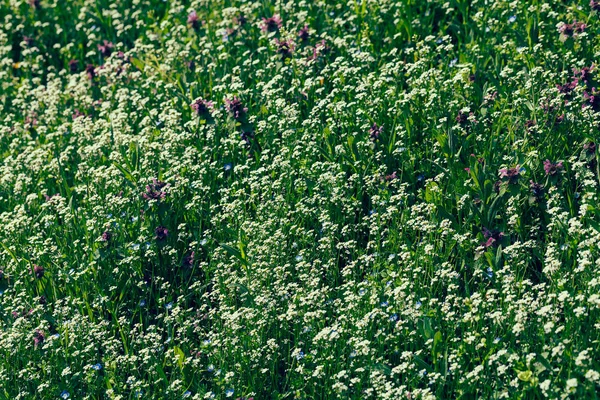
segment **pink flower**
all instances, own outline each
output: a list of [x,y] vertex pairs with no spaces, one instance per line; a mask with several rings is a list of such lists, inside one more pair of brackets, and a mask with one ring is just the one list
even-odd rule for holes
[[282,20],[280,16],[278,14],[274,14],[272,17],[268,18],[263,18],[261,26],[261,30],[264,32],[278,32],[279,30],[282,26]]
[[562,162],[554,163],[550,162],[547,158],[543,164],[546,175],[555,175],[563,169],[563,165]]

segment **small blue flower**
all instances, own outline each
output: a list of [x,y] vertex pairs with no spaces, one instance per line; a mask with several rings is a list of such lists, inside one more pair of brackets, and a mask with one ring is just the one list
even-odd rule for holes
[[229,171],[233,169],[233,164],[231,163],[226,163],[223,168],[224,168],[224,171]]
[[452,67],[456,65],[458,61],[457,57],[456,59],[455,57],[449,64],[450,67]]
[[143,391],[141,390],[139,390],[135,392],[135,397],[138,398],[142,397],[143,393]]
[[303,257],[302,255],[297,255],[295,258],[296,262],[298,262],[302,261]]
[[225,392],[226,397],[230,397],[233,396],[234,392],[234,389],[230,388],[231,389],[227,389]]
[[488,267],[486,271],[486,275],[490,280],[493,276],[493,274],[494,274],[492,269],[490,268],[492,267]]
[[500,337],[496,337],[493,342],[495,344],[499,343],[501,340],[501,338]]
[[390,304],[386,301],[382,301],[384,302],[381,302],[380,306],[383,308],[388,306]]
[[392,322],[396,322],[398,319],[398,315],[396,314],[394,314],[390,316],[389,319]]
[[97,371],[98,371],[102,369],[102,365],[99,363],[95,364],[92,367],[92,369],[96,370]]
[[66,399],[70,398],[70,393],[68,391],[64,390],[63,390],[60,395],[60,396],[62,399]]
[[357,352],[354,350],[350,353],[349,358],[353,358],[357,356]]
[[208,366],[207,369],[208,372],[212,372],[214,371],[214,367],[212,364]]
[[422,304],[421,301],[417,301],[416,303],[416,307],[417,309],[421,308]]
[[146,304],[146,300],[142,299],[141,301],[140,299],[139,306],[140,307],[145,307],[147,303]]
[[203,343],[204,346],[209,346],[211,343],[211,341],[207,339],[208,340],[204,340]]
[[188,398],[192,395],[191,391],[187,390],[189,391],[184,392],[182,396],[184,398]]
[[511,23],[515,22],[517,18],[515,15],[513,15],[508,18],[508,22]]
[[140,244],[139,244],[135,243],[137,244],[132,244],[132,246],[131,246],[134,251],[135,251],[139,250],[140,246]]
[[361,295],[361,296],[365,294],[366,293],[365,289],[361,288],[359,291],[359,295]]
[[305,357],[305,354],[301,351],[297,354],[296,359],[299,360],[300,360]]
[[200,241],[200,245],[205,246],[207,243],[207,239],[203,239]]
[[173,302],[170,302],[166,304],[165,307],[167,310],[171,310],[173,307]]

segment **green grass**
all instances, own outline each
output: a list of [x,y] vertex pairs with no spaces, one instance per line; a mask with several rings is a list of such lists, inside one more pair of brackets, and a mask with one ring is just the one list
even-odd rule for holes
[[[518,2],[472,0],[230,1],[0,1],[0,327],[0,398],[13,399],[205,399],[488,399],[597,398],[600,391],[600,225],[598,143],[600,139],[600,80],[595,64],[600,53],[600,5],[558,0]],[[308,37],[298,34],[307,25]]]

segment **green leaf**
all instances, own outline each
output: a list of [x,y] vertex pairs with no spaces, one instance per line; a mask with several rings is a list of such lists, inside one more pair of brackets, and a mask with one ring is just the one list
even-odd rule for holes
[[134,57],[130,57],[130,61],[138,70],[143,71],[145,67],[145,63],[142,61]]

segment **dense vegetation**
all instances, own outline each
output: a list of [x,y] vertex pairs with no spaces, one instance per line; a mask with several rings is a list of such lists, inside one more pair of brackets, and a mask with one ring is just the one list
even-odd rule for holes
[[600,389],[600,223],[598,144],[600,121],[600,76],[595,64],[600,54],[600,2],[460,0],[291,0],[285,1],[181,0],[0,0],[0,367],[0,396],[7,399],[181,399],[272,399],[597,398]]

